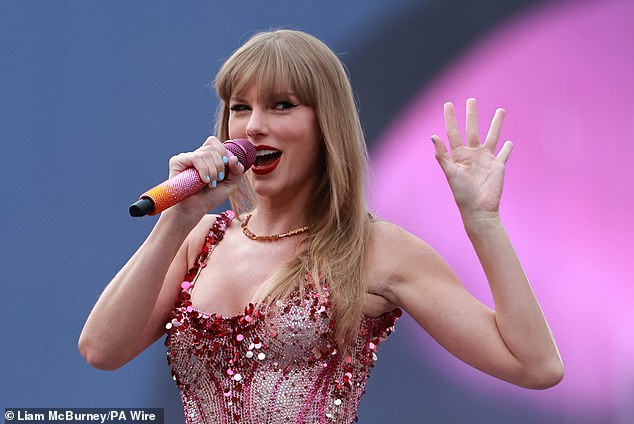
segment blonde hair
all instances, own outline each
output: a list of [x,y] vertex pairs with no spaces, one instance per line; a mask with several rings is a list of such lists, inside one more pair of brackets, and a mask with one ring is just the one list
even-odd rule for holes
[[[231,56],[220,69],[215,82],[216,90],[222,102],[218,110],[217,133],[221,141],[228,139],[229,100],[232,94],[239,92],[255,82],[261,96],[265,98],[289,86],[301,103],[314,109],[322,137],[324,175],[311,203],[310,233],[296,258],[273,275],[259,293],[258,299],[267,299],[270,305],[287,297],[298,287],[303,291],[305,274],[310,274],[315,282],[323,281],[328,286],[333,306],[337,341],[343,347],[350,347],[356,338],[361,322],[363,301],[366,290],[363,273],[365,243],[367,238],[369,221],[364,185],[367,168],[367,151],[348,75],[341,61],[324,43],[309,34],[291,30],[276,30],[255,34]],[[233,208],[238,215],[248,212],[256,206],[255,196],[246,178],[242,178],[243,184],[231,200]]]

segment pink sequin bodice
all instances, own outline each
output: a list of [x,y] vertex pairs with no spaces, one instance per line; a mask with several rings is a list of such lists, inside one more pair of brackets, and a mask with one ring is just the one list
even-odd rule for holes
[[234,215],[229,211],[219,217],[210,230],[205,247],[182,284],[178,302],[166,327],[168,335],[165,342],[172,375],[181,392],[186,424],[211,423],[352,423],[356,418],[356,411],[376,356],[378,344],[388,336],[401,312],[397,310],[379,317],[364,317],[354,351],[346,355],[338,351],[336,344],[328,290],[324,284],[319,291],[308,276],[303,295],[298,290],[282,304],[266,312],[260,306],[248,305],[242,314],[232,317],[225,317],[200,311],[192,306],[190,294],[194,278],[209,252],[222,238]]

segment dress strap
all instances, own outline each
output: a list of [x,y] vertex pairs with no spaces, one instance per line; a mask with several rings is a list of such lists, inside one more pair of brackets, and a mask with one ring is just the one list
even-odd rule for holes
[[223,239],[226,232],[235,216],[234,212],[231,210],[227,210],[221,214],[216,218],[207,235],[201,251],[194,262],[193,266],[190,268],[185,276],[183,283],[189,282],[187,289],[191,290],[197,279],[200,273],[205,267],[210,256],[216,245]]

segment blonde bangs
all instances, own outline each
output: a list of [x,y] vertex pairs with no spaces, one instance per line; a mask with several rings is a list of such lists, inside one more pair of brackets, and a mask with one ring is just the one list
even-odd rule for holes
[[231,97],[249,89],[255,84],[259,99],[266,102],[273,100],[277,94],[292,92],[303,105],[315,107],[315,88],[310,65],[308,59],[299,53],[300,49],[294,48],[287,39],[255,36],[238,50],[234,54],[223,66],[217,76],[215,84],[217,92],[226,108]]

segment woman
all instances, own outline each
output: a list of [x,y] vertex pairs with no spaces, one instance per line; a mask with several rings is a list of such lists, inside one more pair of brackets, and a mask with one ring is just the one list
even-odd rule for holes
[[[485,271],[493,293],[495,312],[484,306],[468,293],[448,266],[429,245],[395,225],[373,218],[367,208],[363,186],[367,156],[350,84],[341,62],[322,42],[300,31],[279,30],[255,35],[229,58],[217,75],[216,88],[221,100],[216,138],[210,136],[198,150],[171,158],[170,177],[192,166],[210,186],[162,213],[149,237],[107,287],[86,322],[78,347],[91,366],[116,370],[167,332],[168,359],[182,396],[187,423],[264,422],[352,422],[380,341],[388,335],[402,308],[451,353],[480,370],[525,388],[546,388],[558,383],[564,374],[561,360],[548,326],[500,220],[498,209],[505,164],[513,145],[507,141],[495,156],[504,110],[497,110],[485,141],[480,144],[475,100],[467,100],[466,146],[457,127],[453,105],[446,103],[444,112],[451,155],[438,135],[432,137],[438,161],[447,177],[468,234]],[[235,158],[229,158],[221,140],[247,138],[258,150],[258,160],[246,174]],[[231,196],[233,210],[219,216],[205,214]]]

